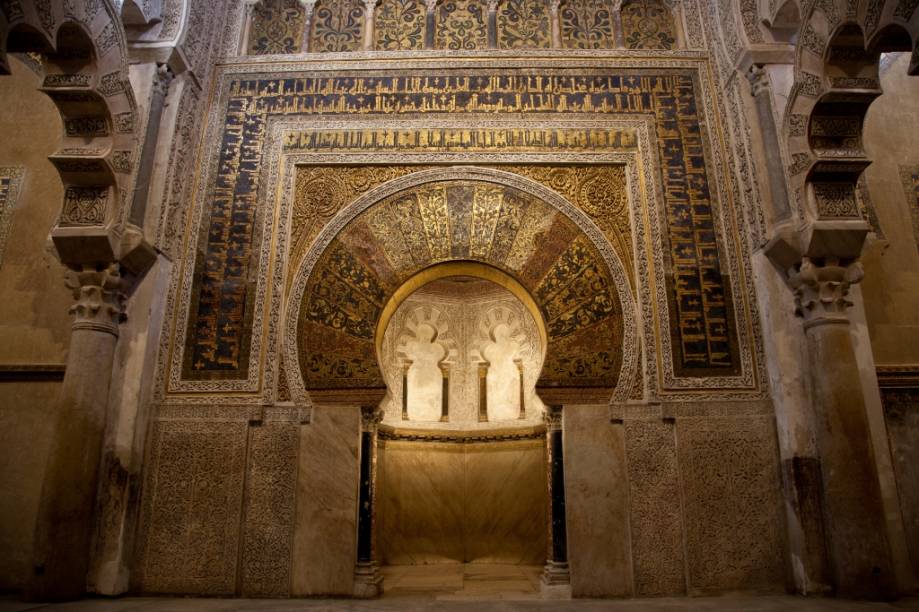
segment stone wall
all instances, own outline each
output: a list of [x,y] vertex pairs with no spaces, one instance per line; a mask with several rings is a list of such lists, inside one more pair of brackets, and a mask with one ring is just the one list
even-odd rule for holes
[[11,58],[12,74],[0,79],[0,132],[4,135],[0,152],[0,330],[0,492],[0,590],[20,588],[28,574],[34,525],[41,488],[42,476],[55,417],[55,405],[68,346],[70,322],[68,312],[71,299],[63,280],[63,269],[48,246],[48,233],[58,216],[63,193],[59,175],[47,158],[57,148],[62,130],[60,116],[51,100],[37,90],[42,80],[26,63]]
[[863,258],[865,269],[863,287],[866,315],[875,361],[881,365],[919,364],[919,155],[913,135],[919,130],[919,80],[908,76],[909,54],[903,53],[883,71],[881,79],[883,94],[870,107],[865,121],[864,146],[872,162],[863,175],[874,212],[878,240],[870,244]]

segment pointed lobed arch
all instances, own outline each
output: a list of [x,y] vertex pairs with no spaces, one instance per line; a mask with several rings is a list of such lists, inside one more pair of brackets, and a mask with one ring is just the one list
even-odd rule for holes
[[605,401],[627,396],[637,363],[635,305],[622,263],[592,221],[556,192],[511,172],[471,167],[428,169],[393,180],[361,196],[343,210],[324,228],[296,271],[288,305],[284,355],[295,400],[351,403],[379,401],[386,389],[377,358],[376,333],[390,302],[406,291],[402,286],[425,270],[452,261],[488,267],[523,287],[546,326],[547,356],[536,387],[546,402]]

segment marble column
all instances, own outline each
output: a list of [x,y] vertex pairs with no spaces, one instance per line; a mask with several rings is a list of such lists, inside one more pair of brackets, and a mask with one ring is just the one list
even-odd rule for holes
[[361,410],[361,432],[359,469],[360,473],[358,500],[357,559],[354,574],[353,596],[357,598],[372,598],[380,596],[383,592],[383,578],[376,559],[375,506],[377,484],[376,469],[378,442],[378,427],[383,415],[376,406],[363,406]]
[[240,31],[240,39],[238,49],[238,55],[244,56],[249,54],[249,38],[251,30],[252,21],[254,8],[258,0],[243,0],[243,26]]
[[489,365],[488,362],[481,362],[478,366],[478,422],[488,422],[488,416],[487,378]]
[[433,49],[435,46],[436,22],[436,10],[437,0],[425,0],[426,12],[426,23],[424,49]]
[[41,500],[35,527],[32,571],[25,595],[32,600],[74,599],[85,593],[101,452],[114,356],[120,322],[124,319],[124,295],[119,263],[106,266],[86,266],[68,272],[67,280],[76,301],[70,310],[74,318],[66,370],[60,394],[57,419],[43,481]]
[[550,515],[548,557],[541,579],[541,590],[544,596],[555,598],[567,598],[571,596],[570,575],[567,548],[567,524],[565,503],[564,460],[562,428],[562,406],[547,406],[546,412],[547,459],[549,506]]
[[561,0],[550,0],[549,10],[550,8],[551,38],[551,46],[555,49],[561,49],[563,45],[561,34],[560,9]]
[[497,40],[497,18],[496,20],[498,0],[488,0],[487,7],[487,24],[488,46],[489,49],[495,49],[498,47]]
[[449,422],[449,398],[450,380],[449,376],[450,368],[449,364],[445,363],[438,364],[442,374],[442,387],[441,408],[442,408],[440,420],[442,422]]
[[778,135],[778,129],[775,123],[771,99],[768,74],[765,68],[761,65],[752,64],[747,74],[755,104],[763,145],[763,149],[766,162],[771,200],[770,220],[774,225],[789,220],[791,215],[785,178],[784,169]]
[[309,52],[309,45],[311,30],[311,24],[312,16],[315,6],[317,0],[298,0],[304,10],[304,29],[301,42],[301,52]]
[[374,48],[374,17],[376,5],[378,0],[364,0],[364,20],[363,43],[363,50],[368,51],[372,51]]
[[518,372],[519,406],[519,419],[526,419],[525,387],[524,374],[524,365],[522,359],[515,359],[514,363],[517,368]]
[[836,594],[845,597],[889,597],[895,595],[895,584],[874,451],[871,443],[863,391],[851,337],[847,310],[852,304],[847,298],[850,285],[859,282],[862,276],[860,262],[846,262],[832,256],[815,260],[804,256],[800,265],[789,273],[789,282],[794,292],[797,314],[803,318],[810,360],[816,441],[820,457],[823,498],[822,506],[831,578]]
[[409,397],[408,380],[407,376],[413,362],[410,360],[403,361],[402,374],[402,410],[401,417],[403,421],[407,421],[409,419],[408,412],[408,403]]

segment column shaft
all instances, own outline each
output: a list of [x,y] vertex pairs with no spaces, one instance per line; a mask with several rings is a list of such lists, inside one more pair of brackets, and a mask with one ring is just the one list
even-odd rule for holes
[[805,257],[799,266],[789,274],[789,282],[794,291],[797,314],[803,317],[810,364],[816,442],[820,459],[823,495],[823,520],[830,573],[836,594],[848,597],[889,597],[895,595],[896,589],[877,468],[871,441],[864,397],[846,311],[852,304],[846,298],[850,285],[861,281],[862,271],[859,262],[847,263],[833,256],[815,260]]
[[488,421],[488,409],[487,386],[488,363],[479,364],[478,371],[478,377],[479,405],[478,418],[479,422],[484,422]]
[[549,541],[549,556],[541,580],[544,594],[559,597],[570,597],[570,574],[567,557],[567,525],[565,501],[564,458],[562,428],[562,415],[560,406],[548,406],[546,412],[549,510],[550,516]]
[[875,597],[895,594],[895,587],[875,459],[870,437],[863,394],[847,322],[833,322],[809,326],[806,333],[814,373],[813,384],[818,449],[821,456],[826,536],[836,594],[852,597]]
[[104,435],[110,384],[119,323],[123,313],[123,297],[118,264],[99,271],[93,266],[70,272],[68,282],[77,301],[71,309],[74,319],[67,365],[59,399],[57,418],[45,471],[34,537],[32,572],[25,595],[32,600],[74,599],[85,593],[98,480],[99,465]]
[[374,407],[361,407],[362,419],[360,451],[358,505],[357,550],[354,578],[353,596],[359,598],[371,598],[380,596],[383,591],[383,579],[380,573],[376,558],[375,508],[377,480],[376,475],[376,454],[378,446],[377,427],[383,415]]

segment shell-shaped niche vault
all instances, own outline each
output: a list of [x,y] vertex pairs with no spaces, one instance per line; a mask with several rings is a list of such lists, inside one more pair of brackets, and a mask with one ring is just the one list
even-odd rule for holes
[[[445,266],[479,266],[483,271],[474,275],[519,289],[521,299],[539,323],[539,334],[544,346],[542,367],[530,373],[543,400],[555,402],[561,397],[608,399],[616,387],[623,363],[624,325],[628,291],[623,275],[612,273],[616,263],[606,259],[593,238],[574,220],[579,213],[556,195],[509,174],[464,169],[460,174],[488,180],[441,180],[442,171],[414,175],[418,183],[399,190],[385,188],[378,201],[363,206],[311,259],[308,277],[293,299],[300,302],[297,318],[297,353],[304,389],[314,401],[331,401],[375,403],[394,388],[382,369],[402,368],[410,358],[393,355],[391,364],[381,364],[382,331],[401,300]],[[481,364],[495,358],[511,373],[504,357],[490,357],[496,347],[447,346],[435,312],[430,310],[424,327],[415,327],[406,341],[424,366],[424,372],[407,370],[414,382],[424,379],[421,392],[437,399],[435,366],[468,365],[470,350],[478,350]],[[511,331],[499,327],[491,331],[495,342],[505,342]]]
[[451,276],[427,283],[407,297],[396,309],[385,330],[380,352],[382,370],[389,392],[383,402],[384,423],[404,428],[486,429],[536,425],[543,419],[544,407],[535,390],[545,350],[534,316],[514,293],[496,283],[472,276]]

